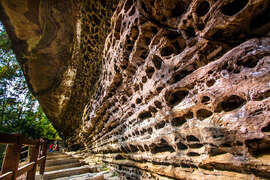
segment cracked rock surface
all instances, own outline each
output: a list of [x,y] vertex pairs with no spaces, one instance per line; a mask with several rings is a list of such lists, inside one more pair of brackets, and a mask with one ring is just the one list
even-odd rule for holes
[[[74,83],[64,90],[56,90],[42,96],[40,102],[60,101],[56,95],[67,97],[61,113],[55,114],[56,110],[43,105],[53,122],[60,124],[58,129],[69,132],[69,142],[74,145],[83,146],[91,153],[90,158],[111,164],[122,177],[128,179],[164,179],[168,178],[187,179],[270,179],[270,0],[122,0],[117,2],[72,2],[69,16],[73,18],[74,25],[70,31],[71,43],[74,48],[67,51],[72,55],[68,62],[58,57],[64,64],[55,65],[60,68],[75,67],[76,75],[72,80],[59,70],[63,84]],[[34,55],[53,47],[55,51],[68,49],[65,45],[57,47],[50,44],[45,48],[39,47],[36,51],[29,49],[25,52]],[[8,8],[12,8],[7,1],[2,1],[2,11],[12,19],[16,19],[14,13],[9,13]],[[7,21],[4,25],[17,33],[20,28],[15,22]],[[33,89],[40,88],[39,81],[31,80]],[[25,70],[25,75],[35,80],[36,75]],[[30,33],[35,33],[36,26],[29,25]],[[37,66],[31,66],[34,72],[38,70],[41,62],[37,62]],[[58,31],[56,37],[62,38],[63,32]],[[29,55],[26,62],[34,63]],[[59,103],[53,103],[59,109]],[[21,39],[18,32],[16,38]],[[54,77],[56,72],[50,72]],[[51,16],[56,18],[57,13]]]

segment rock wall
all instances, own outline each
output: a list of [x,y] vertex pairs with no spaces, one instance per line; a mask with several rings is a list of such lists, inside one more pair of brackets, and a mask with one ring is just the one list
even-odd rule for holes
[[[164,179],[168,178],[185,179],[265,179],[270,178],[270,33],[270,0],[120,0],[109,24],[110,10],[114,10],[114,3],[105,5],[98,1],[92,7],[91,2],[77,2],[80,8],[73,10],[79,14],[75,22],[80,22],[79,31],[73,30],[74,35],[73,44],[76,48],[70,53],[78,55],[70,62],[76,62],[79,68],[71,90],[73,100],[67,101],[68,107],[63,119],[59,118],[62,124],[69,123],[64,129],[68,132],[68,127],[72,127],[72,122],[76,122],[78,128],[70,133],[70,142],[82,145],[97,159],[115,166],[118,173],[127,179]],[[108,7],[99,11],[97,7]],[[104,29],[109,31],[102,33]]]
[[12,42],[13,48],[28,83],[29,88],[39,101],[44,111],[55,127],[64,137],[73,136],[75,130],[79,127],[85,106],[97,89],[95,85],[99,77],[102,59],[102,52],[106,36],[109,30],[111,16],[116,6],[115,1],[107,0],[102,1],[50,0],[15,0],[13,1],[5,0],[0,1],[0,18],[6,29]]

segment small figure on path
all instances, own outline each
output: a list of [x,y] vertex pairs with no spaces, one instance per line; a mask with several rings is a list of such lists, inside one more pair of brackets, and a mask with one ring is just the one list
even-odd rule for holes
[[49,152],[53,152],[54,145],[51,143],[49,147]]
[[54,151],[59,151],[59,143],[57,142],[54,147]]

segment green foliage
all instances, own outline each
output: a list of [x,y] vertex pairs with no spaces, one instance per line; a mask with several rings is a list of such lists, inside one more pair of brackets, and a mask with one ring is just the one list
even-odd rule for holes
[[0,132],[7,133],[18,133],[22,134],[27,137],[30,137],[35,139],[39,138],[60,139],[59,135],[47,118],[40,107],[35,97],[29,91],[22,72],[11,49],[11,44],[7,34],[0,22]]
[[10,52],[11,48],[11,42],[9,40],[7,33],[4,29],[2,24],[0,24],[0,48],[1,50],[6,52],[6,53]]

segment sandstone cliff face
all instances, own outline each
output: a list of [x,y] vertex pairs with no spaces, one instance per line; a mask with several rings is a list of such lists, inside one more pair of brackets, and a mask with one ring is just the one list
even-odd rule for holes
[[4,25],[12,41],[13,47],[23,71],[29,87],[38,99],[44,111],[55,127],[65,136],[72,136],[75,129],[79,127],[82,115],[86,104],[96,91],[95,84],[99,78],[101,63],[101,56],[106,36],[110,26],[109,22],[114,8],[114,1],[75,1],[60,0],[56,1],[50,0],[43,1],[39,0],[35,1],[29,0],[16,0],[12,1],[6,0],[0,1],[0,18]]
[[[27,50],[32,56],[26,57],[26,62],[38,64],[30,66],[33,72],[48,73],[43,68],[52,70],[50,76],[65,75],[64,71],[53,71],[74,65],[76,74],[73,78],[62,78],[62,83],[71,86],[58,85],[55,90],[39,98],[48,115],[59,128],[66,132],[73,128],[71,142],[84,145],[93,156],[116,167],[117,171],[128,179],[163,179],[167,178],[186,179],[265,179],[270,178],[270,33],[270,0],[264,0],[156,0],[127,0],[119,2],[114,14],[110,13],[114,8],[115,3],[72,2],[66,11],[71,10],[68,15],[72,20],[58,22],[64,29],[73,23],[69,36],[64,37],[61,31],[52,39],[58,36],[60,40],[72,37],[68,44],[74,48],[68,49],[65,42],[60,46],[48,45],[46,53],[51,53],[52,59],[57,59],[53,51],[66,50],[72,58],[59,58],[64,64],[43,64],[39,61],[31,60],[44,48],[39,48],[35,51]],[[2,10],[10,19],[5,24],[17,39],[24,40],[19,35],[18,25],[11,19],[17,19],[13,12],[9,14],[10,2],[2,1]],[[71,97],[65,99],[64,110],[57,114],[60,105],[58,96]],[[42,88],[43,82],[38,80],[28,82],[35,88]],[[36,74],[24,69],[25,74],[32,79],[39,78]],[[30,24],[27,40],[33,36],[35,26]],[[57,20],[57,13],[51,15]],[[58,16],[65,14],[62,9]],[[52,101],[54,106],[45,104]],[[65,4],[59,2],[59,6]],[[111,25],[109,20],[111,15]]]

